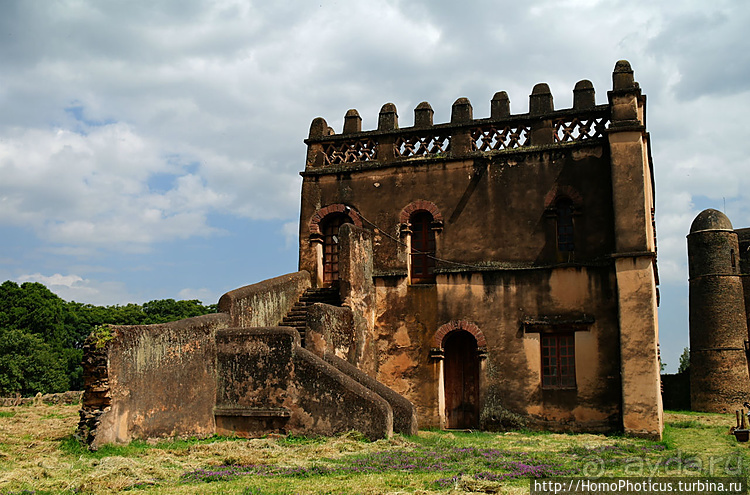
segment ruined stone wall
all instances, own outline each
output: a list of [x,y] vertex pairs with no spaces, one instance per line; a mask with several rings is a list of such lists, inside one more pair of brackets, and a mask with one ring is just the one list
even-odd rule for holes
[[329,352],[352,363],[357,363],[359,354],[354,324],[354,318],[353,311],[347,307],[340,307],[317,303],[308,308],[307,316],[305,348],[321,357]]
[[297,416],[293,415],[290,421],[290,432],[304,434],[332,435],[352,430],[359,431],[372,440],[391,437],[393,432],[393,412],[388,402],[372,390],[368,389],[307,350],[297,347],[295,355],[295,374],[294,385],[298,393],[296,402],[302,412]]
[[305,290],[311,286],[309,272],[301,271],[270,279],[230,291],[221,297],[218,304],[218,310],[230,315],[232,327],[261,327],[278,325]]
[[666,410],[691,411],[690,396],[690,376],[689,372],[682,372],[673,374],[662,374],[661,376],[663,387],[662,393],[664,409]]
[[369,230],[349,224],[344,224],[339,230],[339,268],[341,277],[339,288],[343,306],[350,308],[352,313],[352,349],[348,361],[371,376],[375,375],[377,355],[373,337],[376,315],[375,291],[373,279],[374,271],[374,256],[372,239],[373,235]]
[[273,432],[290,433],[304,435],[331,435],[357,429],[372,440],[390,437],[393,431],[393,412],[388,403],[376,393],[364,387],[312,353],[299,347],[299,334],[292,329],[281,327],[274,328],[230,329],[219,331],[217,338],[217,362],[219,382],[216,411],[217,417],[217,430],[221,433],[248,436],[260,436]]
[[228,326],[230,317],[222,313],[196,317],[170,323],[139,326],[109,326],[109,335],[92,335],[87,342],[84,354],[84,374],[85,386],[78,434],[94,448],[106,443],[127,442],[135,438],[166,437],[185,435],[196,436],[211,436],[215,430],[213,410],[216,396],[215,337],[217,330]]
[[418,421],[416,407],[407,399],[386,386],[380,382],[372,378],[356,367],[332,353],[328,352],[323,355],[323,359],[337,369],[351,378],[377,394],[388,402],[392,409],[393,413],[393,431],[405,435],[416,435],[418,432]]

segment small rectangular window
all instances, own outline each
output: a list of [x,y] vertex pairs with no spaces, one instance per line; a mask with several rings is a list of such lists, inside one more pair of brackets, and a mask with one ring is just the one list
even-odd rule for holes
[[575,338],[573,333],[563,333],[561,334],[542,334],[541,339],[542,371],[542,388],[576,388],[575,371]]

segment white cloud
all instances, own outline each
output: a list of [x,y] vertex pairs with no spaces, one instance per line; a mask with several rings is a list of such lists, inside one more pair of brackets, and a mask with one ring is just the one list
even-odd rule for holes
[[128,293],[124,284],[119,282],[103,282],[85,279],[77,275],[64,275],[57,273],[47,276],[37,273],[25,274],[15,278],[18,283],[29,282],[38,282],[43,284],[65,301],[75,301],[98,305],[108,305],[123,304],[129,302],[136,302]]
[[294,248],[298,248],[299,232],[299,222],[297,221],[283,223],[282,232],[284,236],[285,242],[285,246],[287,249]]
[[[255,2],[227,0],[187,0],[107,2],[65,0],[53,3],[10,1],[0,3],[0,62],[4,69],[0,89],[0,227],[14,226],[33,230],[38,245],[15,251],[3,274],[65,272],[71,256],[87,258],[108,250],[127,253],[152,253],[171,241],[195,238],[208,243],[222,234],[217,216],[278,221],[289,247],[296,245],[300,181],[298,173],[304,166],[306,137],[312,118],[322,116],[339,132],[347,108],[359,108],[364,129],[375,129],[380,105],[390,101],[398,105],[402,127],[412,124],[412,108],[425,99],[433,105],[436,123],[449,121],[452,102],[461,95],[471,98],[475,117],[487,117],[492,94],[503,89],[509,93],[513,113],[525,113],[534,83],[549,82],[557,108],[570,107],[575,81],[592,79],[600,104],[605,101],[616,59],[629,59],[648,100],[648,127],[651,133],[657,190],[657,219],[660,271],[665,288],[686,286],[685,234],[705,199],[724,205],[735,227],[750,226],[750,145],[742,125],[750,100],[745,26],[750,18],[750,6],[729,0],[680,2],[567,0],[499,5],[491,0],[422,0]],[[124,286],[83,279],[64,288],[126,298]],[[255,259],[273,256],[278,246],[267,246],[267,253],[253,253]],[[132,264],[147,264],[135,256]]]
[[[187,171],[193,164],[178,159],[153,140],[139,135],[130,127],[120,123],[91,127],[87,135],[60,129],[47,130],[33,129],[18,131],[0,142],[0,223],[31,227],[43,240],[74,247],[103,247],[124,251],[143,250],[153,243],[213,234],[217,230],[208,224],[207,215],[214,213],[229,214],[259,219],[277,218],[289,215],[296,207],[298,192],[298,178],[255,166],[249,161],[233,162],[227,157],[211,151],[195,150],[193,159],[198,160],[196,173]],[[162,191],[149,188],[149,179],[159,174],[174,176],[171,187]]]
[[207,288],[186,288],[178,291],[179,299],[184,300],[200,300],[205,305],[217,303],[219,298],[214,292]]

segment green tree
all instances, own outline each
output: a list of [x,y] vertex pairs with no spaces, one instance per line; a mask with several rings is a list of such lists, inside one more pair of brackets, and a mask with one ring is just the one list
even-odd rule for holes
[[678,373],[682,373],[689,370],[690,360],[690,351],[688,347],[685,347],[680,357],[679,362]]
[[0,285],[0,312],[4,313],[4,317],[0,318],[0,325],[6,328],[20,329],[38,335],[46,342],[54,346],[67,346],[71,343],[64,324],[65,308],[65,302],[40,283],[25,282],[20,286],[13,282],[7,281]]
[[176,301],[173,299],[166,299],[162,300],[155,300],[148,302],[143,305],[143,312],[146,314],[146,323],[160,323],[198,316],[217,311],[213,308],[204,306],[199,300],[184,300]]
[[26,396],[33,395],[38,392],[44,393],[57,392],[68,390],[69,384],[68,376],[65,369],[67,364],[53,348],[42,340],[39,336],[16,329],[1,329],[0,334],[0,395],[6,396],[18,393]]
[[0,283],[0,395],[20,393],[26,395],[82,389],[82,348],[85,341],[95,327],[102,324],[135,325],[167,322],[209,313],[216,312],[216,305],[205,306],[197,300],[177,301],[171,299],[150,301],[142,306],[137,304],[102,306],[64,301],[40,283],[24,283],[20,285],[11,281]]

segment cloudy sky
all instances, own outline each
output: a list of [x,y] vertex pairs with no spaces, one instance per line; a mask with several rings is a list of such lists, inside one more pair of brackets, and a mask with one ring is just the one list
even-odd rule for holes
[[745,28],[750,24],[750,4],[736,1],[566,0],[519,2],[484,1],[328,0],[306,1],[198,0],[138,1],[66,0],[43,2],[0,0],[0,280],[41,281],[65,299],[96,304],[140,303],[159,298],[196,298],[212,304],[227,290],[295,270],[300,183],[309,124],[318,115],[340,132],[346,109],[358,108],[366,130],[376,128],[379,108],[388,101],[398,105],[402,126],[412,125],[412,108],[425,99],[435,108],[435,122],[449,121],[451,103],[461,95],[470,98],[476,118],[489,116],[489,101],[497,90],[509,92],[512,113],[526,113],[531,89],[537,82],[549,82],[557,108],[570,108],[575,81],[590,78],[597,90],[597,103],[605,103],[615,61],[629,59],[648,100],[648,127],[651,134],[657,186],[657,220],[662,302],[660,318],[663,357],[674,371],[683,348],[688,345],[685,235],[694,216],[707,206],[726,211],[736,227],[750,226],[750,149],[745,114],[750,108],[750,55]]

